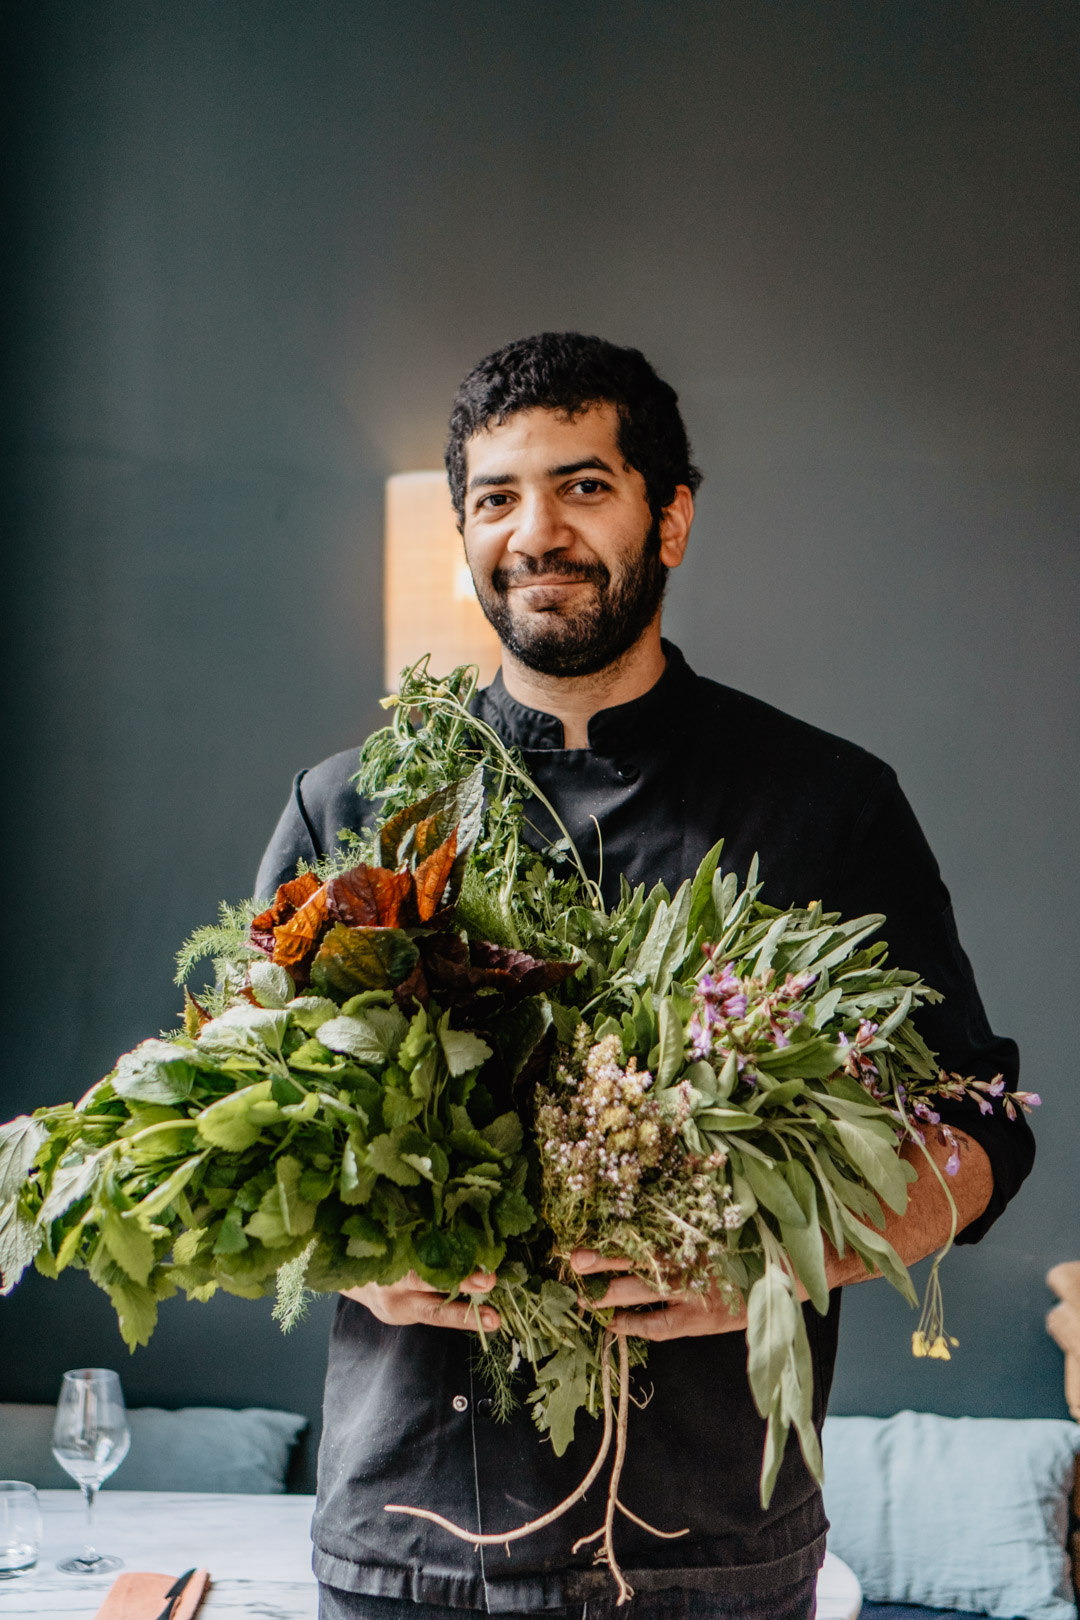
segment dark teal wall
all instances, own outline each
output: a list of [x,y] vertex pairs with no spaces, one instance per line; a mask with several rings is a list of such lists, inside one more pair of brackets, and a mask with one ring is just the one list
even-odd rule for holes
[[[223,896],[245,892],[294,770],[362,737],[380,695],[380,488],[388,473],[438,463],[449,394],[467,366],[505,339],[545,327],[579,327],[640,345],[680,389],[705,482],[691,559],[672,589],[667,628],[699,668],[867,745],[895,763],[942,861],[994,1023],[1021,1040],[1029,1086],[1044,1094],[1037,1177],[987,1241],[948,1264],[948,1301],[962,1351],[947,1368],[907,1357],[908,1314],[881,1284],[849,1294],[835,1408],[1061,1415],[1061,1357],[1042,1332],[1047,1265],[1080,1254],[1076,1164],[1076,762],[1078,13],[1070,4],[551,1],[541,6],[442,0],[40,0],[6,6],[6,424],[8,729],[4,1114],[80,1092],[139,1038],[172,1020],[171,953]],[[120,1364],[132,1400],[317,1405],[326,1311],[285,1342],[258,1306],[168,1304],[153,1344],[130,1360],[90,1288],[32,1280],[0,1308],[0,1396],[51,1399],[64,1365]]]

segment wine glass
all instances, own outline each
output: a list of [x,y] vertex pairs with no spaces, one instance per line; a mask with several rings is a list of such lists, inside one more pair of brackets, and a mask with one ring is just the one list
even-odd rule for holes
[[87,1543],[82,1554],[60,1562],[57,1569],[70,1573],[101,1573],[122,1567],[123,1559],[98,1553],[91,1544],[93,1502],[97,1489],[115,1470],[126,1455],[131,1441],[119,1376],[112,1370],[89,1368],[64,1373],[52,1436],[52,1448],[55,1458],[80,1487],[87,1506]]

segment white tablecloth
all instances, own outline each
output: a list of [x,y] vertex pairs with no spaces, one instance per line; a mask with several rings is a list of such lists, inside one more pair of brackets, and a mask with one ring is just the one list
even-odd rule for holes
[[[316,1620],[318,1588],[311,1573],[309,1527],[315,1498],[296,1495],[262,1496],[129,1492],[106,1488],[95,1503],[93,1540],[100,1551],[121,1555],[127,1569],[177,1574],[193,1566],[208,1568],[213,1580],[199,1613],[199,1620],[247,1616],[271,1620]],[[57,1561],[83,1548],[85,1512],[79,1493],[56,1489],[40,1493],[45,1538],[36,1570],[20,1578],[0,1583],[0,1620],[16,1616],[39,1620],[92,1620],[114,1576],[64,1575],[55,1568]],[[853,1573],[838,1559],[827,1553],[818,1588],[818,1620],[857,1620],[862,1594]]]

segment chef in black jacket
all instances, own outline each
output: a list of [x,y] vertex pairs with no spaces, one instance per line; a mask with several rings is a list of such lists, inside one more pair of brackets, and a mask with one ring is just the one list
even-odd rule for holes
[[[446,461],[477,596],[503,643],[503,668],[475,707],[523,758],[595,872],[611,902],[621,877],[675,889],[721,836],[724,868],[745,878],[753,853],[760,855],[764,899],[778,907],[818,900],[848,916],[884,912],[892,962],[917,971],[946,998],[918,1019],[945,1070],[1017,1087],[1017,1048],[990,1030],[937,865],[891,768],[860,748],[694,673],[659,630],[664,579],[685,555],[699,481],[674,393],[637,352],[576,334],[547,334],[510,344],[478,365],[457,391]],[[340,1299],[331,1342],[313,1541],[323,1620],[449,1620],[453,1612],[606,1614],[614,1598],[609,1575],[571,1545],[597,1527],[599,1498],[509,1548],[473,1548],[425,1521],[382,1511],[387,1501],[420,1503],[484,1534],[510,1529],[559,1503],[585,1474],[597,1446],[593,1425],[579,1420],[577,1438],[561,1459],[537,1434],[526,1409],[499,1424],[474,1375],[467,1308],[410,1277],[390,1287],[363,1286]],[[614,1263],[580,1252],[576,1269],[611,1273],[601,1304],[616,1305],[614,1329],[651,1339],[649,1404],[633,1411],[621,1499],[647,1522],[690,1530],[678,1540],[657,1540],[627,1519],[619,1524],[619,1557],[641,1616],[741,1616],[758,1620],[807,1620],[827,1527],[820,1495],[792,1435],[768,1510],[758,1500],[763,1428],[748,1387],[743,1326],[720,1299],[658,1298]],[[952,1141],[931,1130],[926,1145],[951,1175],[964,1244],[982,1237],[1030,1170],[1035,1146],[1021,1111],[1011,1120],[999,1100],[986,1115],[967,1102],[940,1104]],[[354,749],[301,773],[258,872],[261,896],[336,845],[339,830],[367,825],[375,809],[356,795]],[[949,1234],[949,1211],[936,1180],[920,1158],[905,1217],[889,1216],[886,1234],[908,1264],[937,1249]],[[831,1308],[824,1317],[803,1306],[815,1367],[815,1421],[821,1425],[835,1358],[841,1287],[866,1276],[861,1260],[830,1255]],[[493,1280],[480,1274],[468,1285],[481,1297]]]

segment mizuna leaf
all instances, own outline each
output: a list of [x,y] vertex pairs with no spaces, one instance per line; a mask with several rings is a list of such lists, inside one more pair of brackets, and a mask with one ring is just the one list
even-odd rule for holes
[[312,979],[316,986],[350,995],[364,990],[392,988],[405,979],[417,961],[417,947],[405,933],[397,929],[372,927],[350,928],[336,922],[323,941],[311,966]]
[[351,927],[371,927],[398,928],[410,920],[408,914],[413,893],[413,878],[409,872],[388,871],[384,868],[359,865],[327,883],[327,910],[330,918]]
[[316,951],[329,920],[328,916],[326,886],[321,884],[298,909],[282,924],[273,929],[274,946],[273,961],[287,970],[298,984],[306,982],[309,964]]

